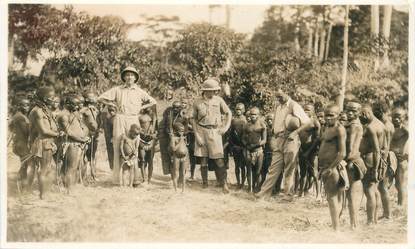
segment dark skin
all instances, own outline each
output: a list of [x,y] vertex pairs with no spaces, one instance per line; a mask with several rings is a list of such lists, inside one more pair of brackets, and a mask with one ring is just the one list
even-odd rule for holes
[[88,93],[85,97],[85,102],[84,107],[81,111],[82,113],[83,119],[90,132],[89,136],[92,143],[88,144],[87,155],[84,159],[85,159],[85,163],[90,165],[92,181],[96,181],[96,173],[95,156],[98,140],[97,141],[99,126],[100,128],[100,120],[98,119],[99,115],[99,111],[96,107],[96,96],[92,93]]
[[[267,136],[267,132],[266,125],[259,120],[259,110],[256,108],[252,108],[250,111],[250,120],[244,127],[242,133],[242,141],[245,146],[247,156],[251,151],[252,151],[265,145]],[[248,160],[247,163],[248,192],[252,192],[253,190],[258,191],[261,180],[261,171],[264,157],[262,152],[254,162]]]
[[[385,176],[379,183],[378,188],[383,208],[383,215],[379,218],[384,218],[388,219],[391,217],[390,200],[389,193],[390,177],[385,175]],[[394,127],[388,116],[387,112],[384,113],[382,110],[378,110],[378,114],[380,117],[379,121],[380,120],[384,125],[385,131],[384,129],[385,138],[384,151],[383,158],[387,161],[388,154],[390,149],[389,149],[392,138],[394,131]]]
[[[27,175],[27,170],[34,172],[33,163],[31,160],[26,159],[29,153],[29,131],[30,125],[29,120],[27,117],[30,106],[29,100],[24,98],[19,101],[17,107],[18,112],[14,115],[11,124],[10,128],[13,132],[15,134],[13,140],[13,150],[15,154],[19,156],[21,163],[19,173],[18,184],[25,190],[29,190],[32,184],[33,178],[28,179]],[[33,172],[29,175],[33,176]]]
[[120,152],[121,156],[125,162],[130,160],[134,161],[134,165],[129,166],[123,165],[120,169],[119,180],[120,186],[126,186],[126,175],[129,174],[129,178],[128,185],[129,187],[133,187],[134,175],[136,170],[138,170],[136,162],[139,146],[139,142],[138,138],[140,130],[138,126],[134,127],[134,126],[129,129],[128,135],[122,136],[120,143]]
[[372,169],[372,174],[368,175],[367,179],[363,181],[364,192],[367,199],[367,221],[369,225],[377,222],[377,213],[379,193],[378,192],[378,175],[381,156],[381,150],[386,149],[385,129],[384,125],[374,116],[371,108],[365,105],[362,109],[360,118],[365,127],[362,141],[360,145],[360,151],[362,155],[368,168],[368,174]]
[[109,163],[111,170],[113,167],[113,160],[114,156],[113,147],[112,141],[113,127],[112,121],[116,113],[116,107],[113,105],[109,105],[111,106],[107,106],[107,110],[106,112],[102,112],[100,113],[100,117],[101,121],[100,122],[102,125],[102,129],[104,130],[104,134],[107,152]]
[[139,153],[140,164],[140,168],[143,180],[144,183],[146,170],[148,167],[148,171],[147,180],[149,184],[151,181],[153,170],[153,163],[154,153],[155,139],[157,135],[152,128],[152,120],[150,115],[145,114],[140,116],[140,120],[141,132],[143,136],[150,136],[152,140],[148,141],[141,140],[140,144]]
[[339,122],[339,108],[336,106],[329,106],[325,111],[326,128],[321,139],[321,144],[318,156],[319,158],[319,166],[322,170],[322,176],[329,206],[333,229],[338,231],[339,225],[339,217],[341,210],[343,200],[339,186],[340,175],[336,168],[346,155],[346,132],[343,126]]
[[398,205],[402,206],[406,206],[407,202],[407,189],[408,169],[409,137],[409,132],[405,124],[407,117],[406,111],[402,109],[395,109],[392,113],[392,120],[395,130],[391,140],[390,150],[394,152],[398,160],[398,165],[395,177],[395,185],[397,189],[398,193]]
[[[185,177],[184,179],[185,172],[188,162],[188,152],[186,143],[185,130],[183,126],[179,126],[176,135],[170,134],[170,146],[172,153],[173,164],[173,168],[171,176],[173,181],[173,185],[176,192],[177,191],[178,181],[180,178],[180,184],[182,188],[182,194],[185,189]],[[185,158],[184,161],[180,159]]]
[[[320,132],[321,127],[320,124],[315,116],[314,109],[313,105],[305,105],[304,108],[305,113],[311,118],[312,122],[312,127],[309,129],[299,133],[300,138],[302,146],[302,150],[303,154],[302,155],[305,159],[309,159],[312,167],[314,168],[314,157],[310,158],[310,156],[319,144],[319,140]],[[321,199],[320,192],[320,186],[318,180],[318,173],[316,170],[312,170],[313,174],[306,174],[310,171],[305,167],[300,167],[300,184],[300,189],[299,196],[303,196],[304,191],[308,192],[308,190],[312,185],[314,179],[316,189],[317,199]],[[307,181],[310,186],[306,188],[306,177],[308,178]]]
[[194,155],[194,137],[193,128],[191,124],[192,123],[190,120],[192,117],[188,114],[191,113],[188,109],[189,108],[188,101],[189,100],[183,99],[181,102],[181,106],[182,110],[185,110],[181,113],[185,114],[185,117],[187,125],[185,128],[185,132],[187,127],[187,136],[189,154],[190,164],[190,172],[191,176],[190,176],[189,180],[194,180],[194,174],[196,167],[196,158]]
[[[44,96],[40,96],[39,98],[41,102],[44,106],[44,110],[39,108],[33,109],[29,116],[29,120],[31,124],[30,137],[34,138],[38,137],[43,138],[57,138],[60,134],[57,130],[56,126],[51,119],[52,119],[50,109],[48,109],[47,104],[52,102],[55,95],[55,93],[52,89],[44,94]],[[35,158],[35,164],[37,168],[37,173],[39,185],[39,195],[40,199],[43,199],[44,194],[47,189],[52,181],[53,175],[53,171],[51,167],[52,162],[53,158],[53,151],[44,149],[42,152],[42,158]],[[28,172],[28,177],[31,178],[34,172]]]
[[[70,101],[67,102],[65,107],[70,112],[66,115],[62,115],[58,120],[61,130],[66,134],[68,141],[78,142],[84,145],[89,142],[90,142],[90,138],[88,136],[89,131],[85,125],[82,121],[81,114],[79,111],[81,107],[81,99],[78,97],[72,97]],[[76,144],[70,143],[64,157],[64,163],[62,168],[63,178],[63,182],[68,194],[69,194],[72,186],[76,181],[78,169],[80,169],[83,158],[83,148]],[[81,171],[84,170],[82,167]]]
[[352,162],[360,157],[359,149],[363,134],[363,128],[361,124],[359,119],[360,111],[360,105],[356,104],[348,104],[345,110],[349,121],[349,125],[347,128],[347,136],[346,145],[347,153],[346,160],[348,163],[348,168],[347,166],[350,187],[346,194],[348,202],[349,214],[350,218],[351,228],[354,229],[357,227],[357,217],[360,201],[362,197],[363,193],[363,186],[361,180],[355,176],[356,171],[355,167]]
[[[242,149],[237,145],[231,143],[235,141],[230,141],[233,152],[233,156],[235,163],[235,174],[237,181],[238,189],[242,188],[245,182],[246,176],[246,169],[243,157]],[[230,132],[232,138],[242,140],[241,136],[243,127],[247,122],[245,116],[243,115],[244,109],[244,105],[238,104],[235,109],[235,114],[232,119],[231,123]]]

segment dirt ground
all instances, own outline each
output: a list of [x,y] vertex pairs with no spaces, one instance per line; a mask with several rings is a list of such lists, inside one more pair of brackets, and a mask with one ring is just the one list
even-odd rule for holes
[[[61,193],[55,188],[51,189],[45,200],[39,200],[36,185],[32,193],[21,196],[17,195],[15,179],[19,160],[9,151],[8,164],[7,241],[12,242],[134,242],[221,242],[284,243],[407,243],[407,213],[397,206],[395,194],[392,207],[393,213],[393,221],[386,222],[380,221],[377,225],[370,227],[364,225],[366,218],[363,205],[359,213],[360,226],[356,231],[350,231],[347,211],[341,216],[341,231],[336,233],[331,230],[327,202],[316,203],[313,196],[296,200],[291,204],[276,199],[269,201],[257,201],[244,191],[239,191],[231,184],[231,194],[224,195],[219,188],[215,188],[214,173],[210,173],[210,187],[206,190],[201,188],[199,167],[196,172],[197,176],[196,182],[189,183],[185,193],[175,193],[169,177],[162,175],[159,154],[156,154],[154,182],[150,185],[144,184],[137,188],[122,188],[111,185],[111,174],[106,157],[104,145],[101,141],[97,158],[99,183],[86,187],[78,185],[70,196]],[[236,182],[231,162],[228,181],[232,184]]]

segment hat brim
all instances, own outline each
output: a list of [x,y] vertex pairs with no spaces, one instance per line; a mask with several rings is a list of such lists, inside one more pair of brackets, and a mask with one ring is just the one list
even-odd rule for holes
[[214,91],[221,90],[221,88],[219,87],[217,88],[202,88],[201,91]]

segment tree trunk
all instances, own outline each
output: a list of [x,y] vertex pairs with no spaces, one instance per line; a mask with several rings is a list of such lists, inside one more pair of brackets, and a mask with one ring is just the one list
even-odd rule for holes
[[315,29],[315,33],[314,48],[314,56],[317,57],[318,57],[318,52],[319,36],[319,26],[317,22]]
[[389,46],[390,30],[391,26],[392,10],[392,5],[385,5],[384,8],[383,25],[382,30],[382,34],[385,40],[384,39],[383,50],[383,58],[382,67],[385,68],[389,67],[390,65],[388,53],[389,53]]
[[346,89],[347,74],[348,56],[348,42],[349,22],[349,5],[346,5],[346,10],[345,19],[346,17],[344,28],[344,38],[343,55],[343,59],[342,78],[340,92],[338,99],[337,98],[337,103],[340,108],[340,110],[343,110],[343,107]]
[[374,69],[376,72],[379,68],[379,45],[378,41],[379,31],[379,5],[371,5],[371,38],[373,39],[375,48],[375,58]]
[[300,51],[301,47],[300,48],[299,36],[300,26],[299,28],[299,24],[298,22],[296,23],[295,32],[294,42],[295,44],[295,51],[298,52]]
[[331,34],[332,30],[332,26],[333,26],[331,22],[330,22],[328,30],[327,40],[325,50],[324,60],[327,60],[328,59],[330,44]]
[[14,38],[13,34],[10,34],[11,38],[9,40],[8,57],[9,55],[8,60],[8,69],[10,70],[14,68]]
[[307,54],[309,58],[312,57],[313,49],[313,29],[310,27],[308,27],[308,37],[307,50]]
[[321,31],[320,43],[319,52],[319,62],[323,62],[324,58],[325,48],[325,41],[326,31],[324,27],[324,26],[323,24]]

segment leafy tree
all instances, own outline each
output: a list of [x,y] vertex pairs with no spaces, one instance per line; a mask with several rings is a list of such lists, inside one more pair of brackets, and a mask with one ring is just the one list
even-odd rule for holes
[[62,23],[64,22],[60,11],[48,5],[36,4],[8,4],[9,17],[8,21],[9,35],[9,43],[12,47],[13,54],[22,64],[23,69],[26,69],[28,59],[31,58],[36,60],[40,54],[42,48],[45,48],[45,44],[50,41],[56,36],[56,33],[62,32]]
[[202,82],[209,77],[217,77],[226,79],[227,70],[229,65],[232,61],[233,56],[241,49],[244,39],[244,35],[236,33],[223,27],[207,24],[209,23],[201,23],[197,24],[191,24],[179,32],[179,37],[168,45],[170,63],[179,65],[185,70],[189,72],[187,75],[186,84],[189,88],[196,92]]

